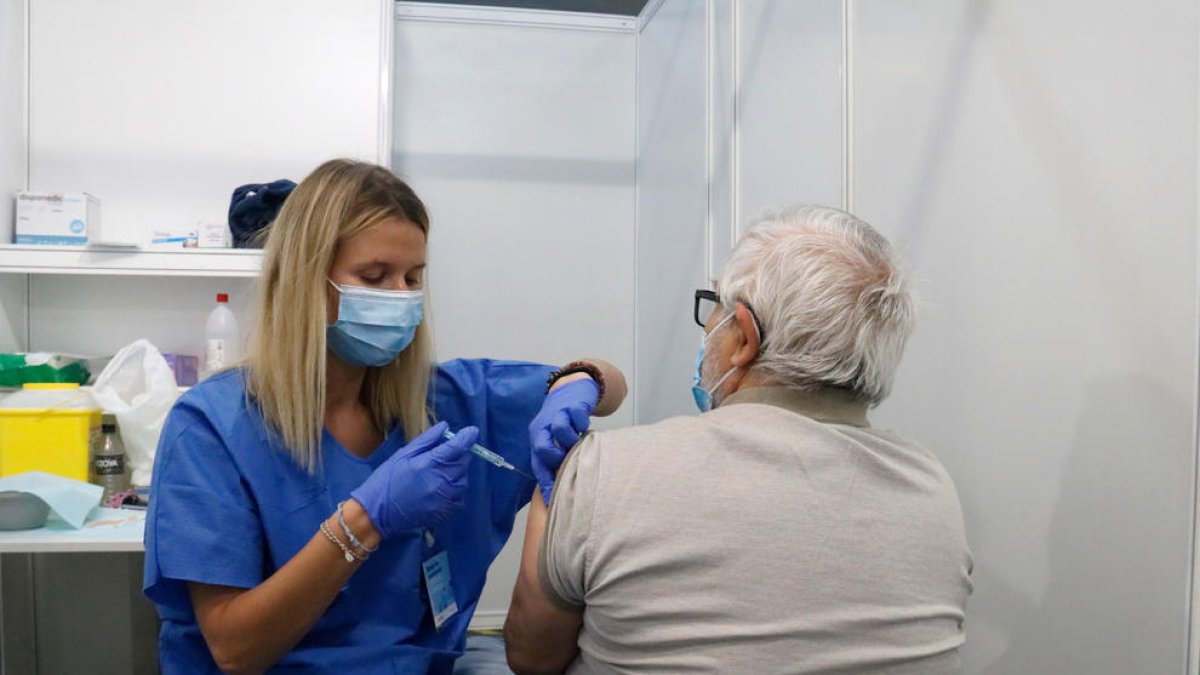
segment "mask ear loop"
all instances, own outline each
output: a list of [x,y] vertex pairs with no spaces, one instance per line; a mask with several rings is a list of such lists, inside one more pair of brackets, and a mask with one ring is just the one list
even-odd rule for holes
[[[736,371],[741,367],[733,366],[723,374],[713,386],[704,390],[710,402],[710,409],[716,407],[716,392],[725,381]],[[727,324],[732,324],[736,316],[735,312],[728,312],[709,333],[704,336],[703,342],[707,343],[708,339]]]
[[732,366],[707,392],[712,399],[715,407],[716,393],[722,384],[736,371],[741,368],[738,366]]
[[716,326],[710,331],[703,336],[702,343],[706,344],[708,340],[735,317],[734,313],[729,313],[726,317],[720,320]]
[[342,288],[338,284],[334,282],[327,275],[326,280],[338,293],[337,308],[337,315],[332,323],[325,324],[329,326],[335,325],[341,314],[340,302],[342,295]]
[[[716,407],[716,392],[724,382],[737,370],[749,368],[750,364],[743,366],[734,366],[727,371],[707,392],[713,403],[713,407]],[[759,327],[757,318],[751,307],[745,303],[737,303],[745,306],[751,317],[751,322],[759,342],[756,355],[761,354],[763,349],[763,341],[761,329]],[[720,324],[711,332],[705,336],[705,339],[720,328]],[[722,320],[722,323],[736,315],[734,313],[730,313],[727,318]]]

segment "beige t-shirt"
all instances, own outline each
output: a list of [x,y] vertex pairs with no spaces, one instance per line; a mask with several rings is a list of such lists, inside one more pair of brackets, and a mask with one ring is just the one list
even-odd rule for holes
[[865,406],[834,390],[805,393],[783,388],[759,388],[737,393],[711,413],[587,436],[572,452],[559,474],[538,564],[542,587],[556,604],[585,612],[577,659],[567,672],[690,673],[919,673],[926,675],[957,672],[972,560],[966,543],[960,504],[951,479],[935,457],[911,441],[868,426]]

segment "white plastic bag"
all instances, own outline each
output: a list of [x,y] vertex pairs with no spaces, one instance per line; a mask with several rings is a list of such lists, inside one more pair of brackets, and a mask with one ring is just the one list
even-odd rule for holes
[[132,470],[132,483],[136,486],[150,485],[154,457],[159,437],[167,415],[179,394],[172,370],[156,347],[147,340],[140,339],[121,349],[112,359],[97,378],[93,387],[93,398],[105,411],[115,415]]

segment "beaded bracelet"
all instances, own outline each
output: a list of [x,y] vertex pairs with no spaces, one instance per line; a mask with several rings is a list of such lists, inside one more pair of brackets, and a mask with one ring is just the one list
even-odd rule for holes
[[368,548],[357,539],[345,521],[343,514],[343,507],[346,502],[342,500],[337,507],[337,515],[338,521],[351,545],[356,548],[369,554],[378,551],[378,545],[373,548]]
[[343,555],[347,563],[352,563],[356,560],[362,562],[366,561],[367,557],[361,556],[346,546],[346,544],[336,537],[324,521],[320,524],[320,531],[343,552]]
[[547,392],[560,379],[570,374],[581,373],[587,374],[595,383],[598,389],[598,395],[597,400],[603,400],[606,389],[606,383],[601,370],[595,365],[585,360],[581,360],[568,363],[550,374],[547,380]]

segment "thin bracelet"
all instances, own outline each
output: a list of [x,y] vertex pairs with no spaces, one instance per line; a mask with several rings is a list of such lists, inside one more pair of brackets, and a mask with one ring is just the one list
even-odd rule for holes
[[378,551],[378,545],[373,548],[368,548],[357,539],[345,521],[343,514],[343,505],[347,502],[343,501],[337,505],[337,515],[338,521],[350,543],[354,547],[362,550],[369,554]]
[[332,532],[324,521],[320,524],[320,531],[343,552],[344,557],[347,563],[352,563],[356,560],[364,563],[368,559],[360,555],[350,549],[339,539]]

